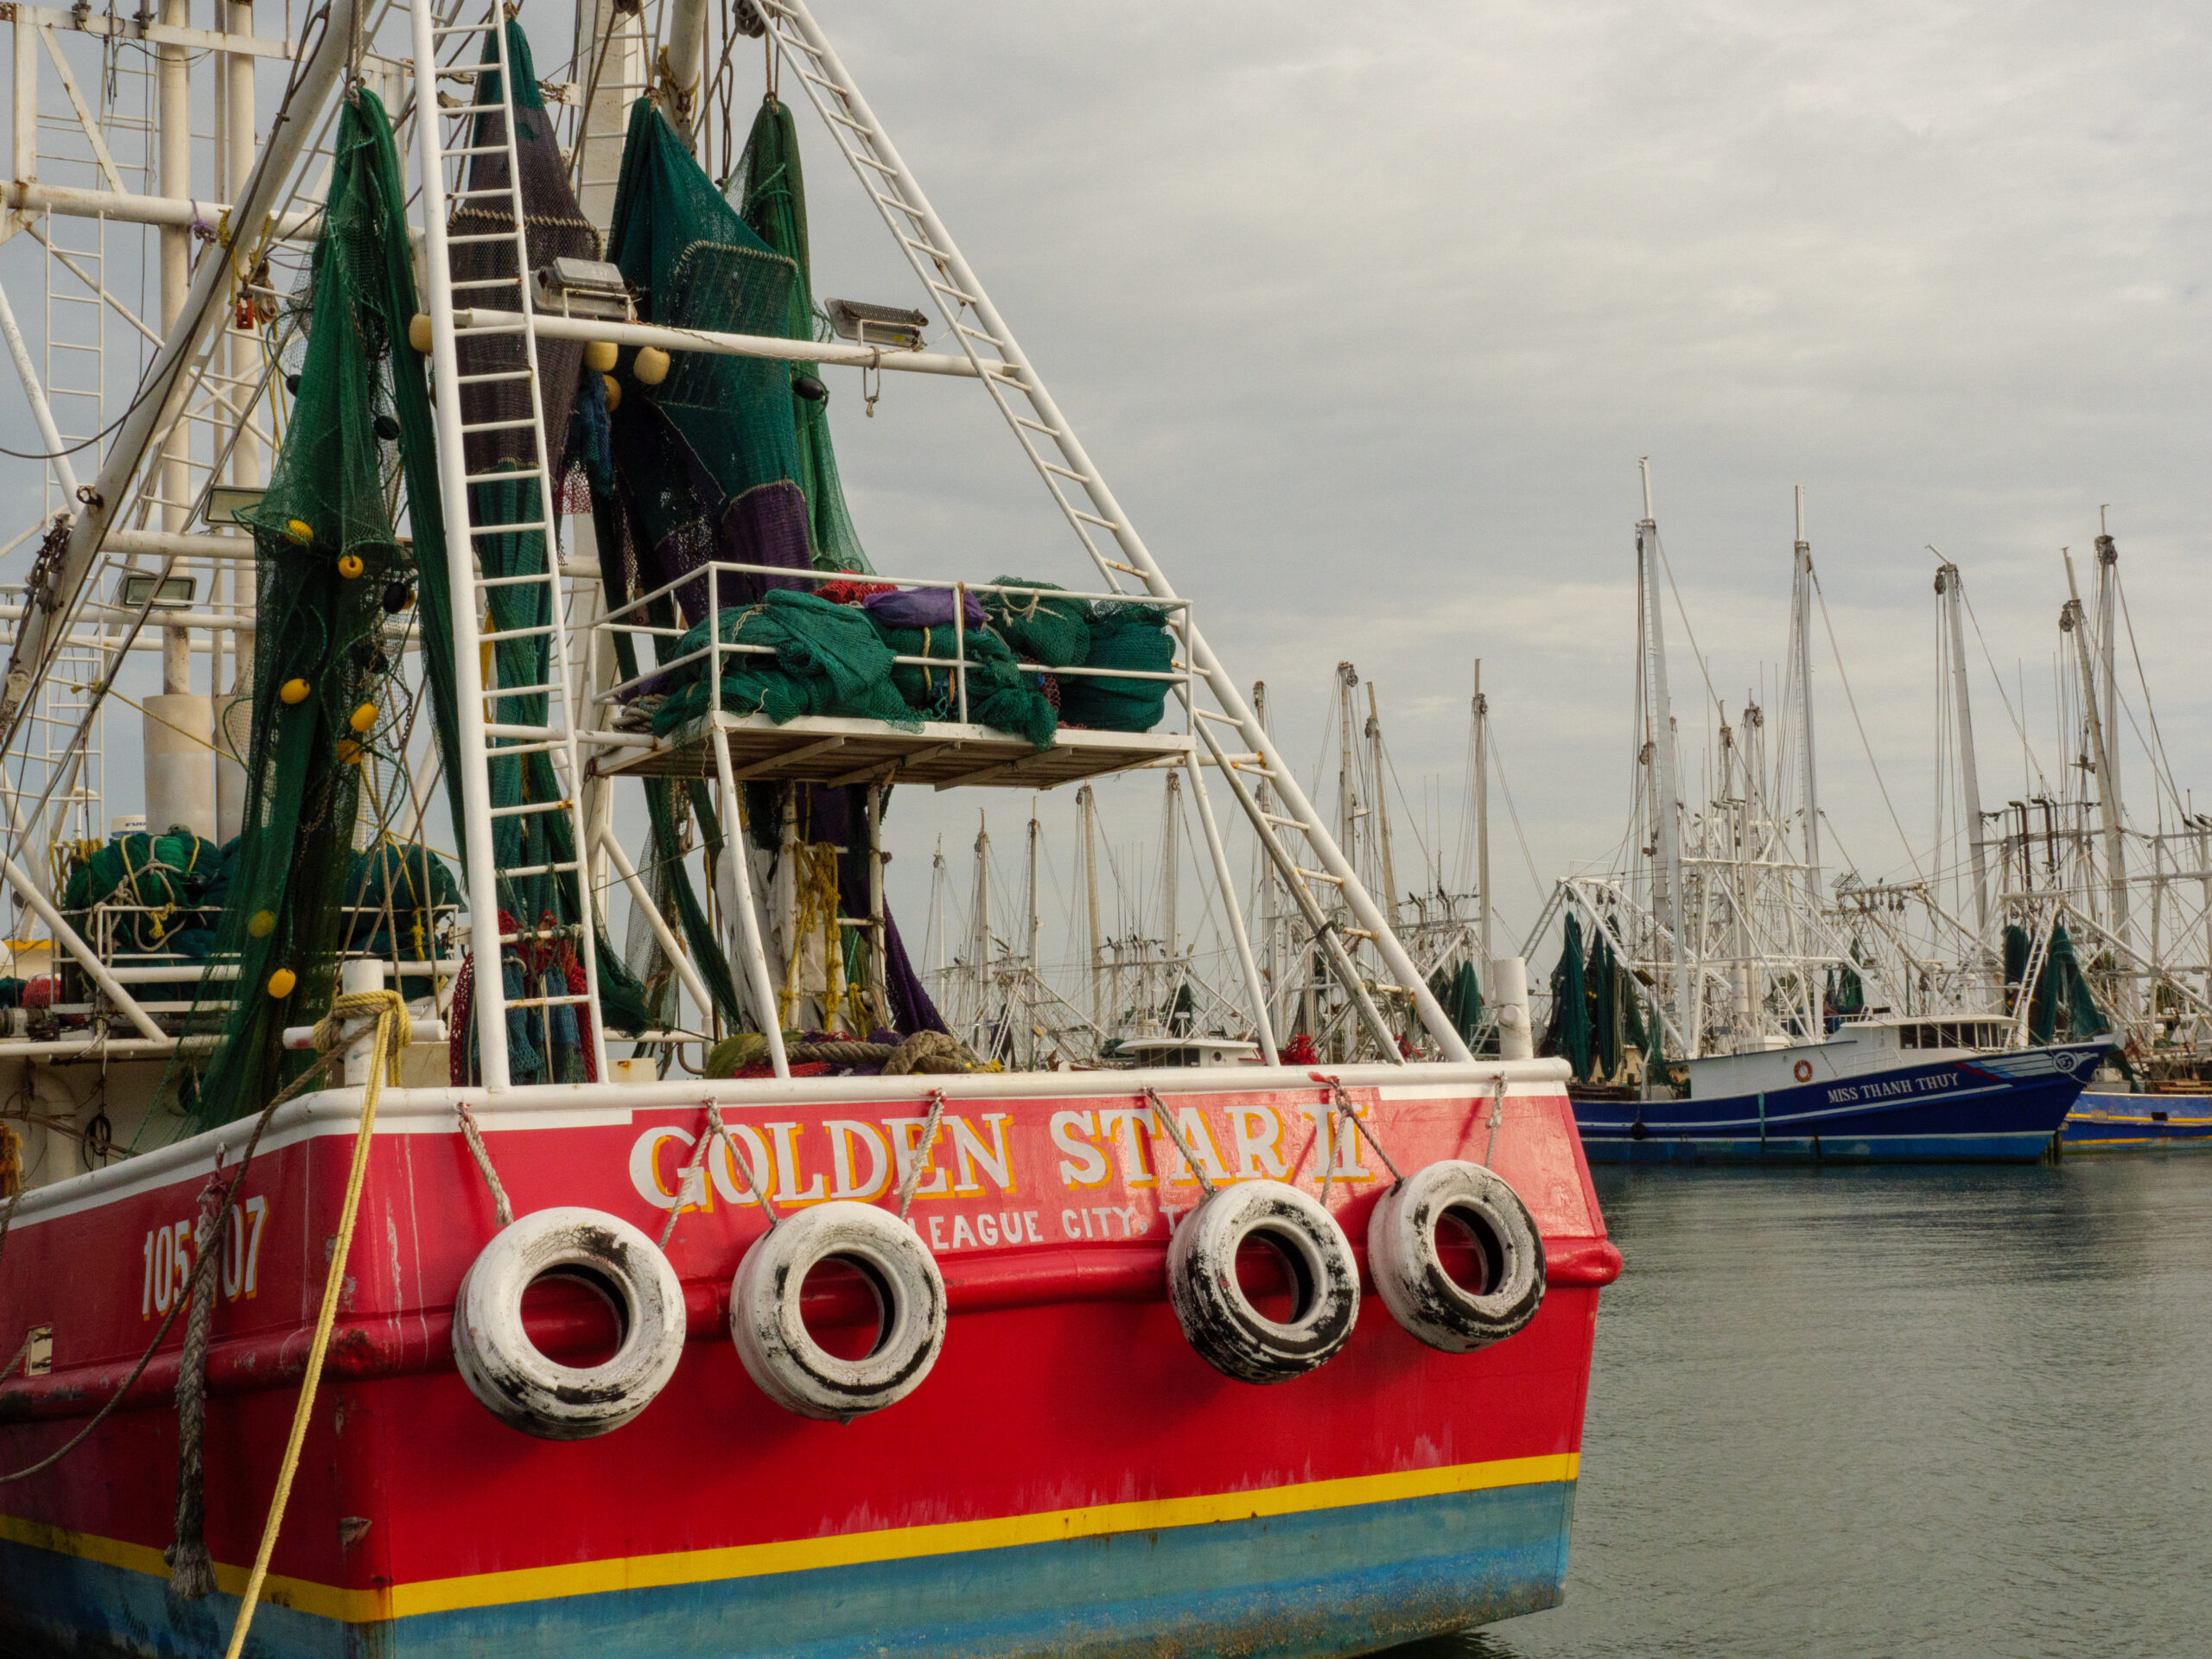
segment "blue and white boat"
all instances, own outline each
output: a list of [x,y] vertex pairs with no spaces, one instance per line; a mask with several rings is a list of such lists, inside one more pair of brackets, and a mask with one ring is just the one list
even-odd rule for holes
[[2063,1124],[2106,1050],[2103,1042],[2005,1048],[2009,1022],[1992,1018],[1931,1021],[1870,1020],[1845,1024],[1827,1040],[1688,1062],[1688,1092],[1679,1098],[1577,1097],[1573,1105],[1590,1161],[1673,1161],[1729,1163],[1901,1162],[2035,1162],[2053,1151]]

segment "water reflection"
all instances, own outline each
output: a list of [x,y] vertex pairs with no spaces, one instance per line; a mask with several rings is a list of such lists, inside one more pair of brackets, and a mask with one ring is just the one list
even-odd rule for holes
[[2162,1655],[2203,1650],[2212,1624],[2212,1579],[2201,1567],[2212,1477],[2212,1156],[2181,1154],[2030,1170],[1602,1171],[1599,1188],[1629,1271],[1603,1300],[1566,1606],[1485,1631],[1394,1649],[1398,1659],[1609,1659],[1615,1656]]

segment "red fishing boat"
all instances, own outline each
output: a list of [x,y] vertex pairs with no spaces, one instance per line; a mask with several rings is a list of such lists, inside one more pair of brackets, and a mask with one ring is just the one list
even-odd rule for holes
[[[772,92],[725,197],[694,156],[706,9],[672,0],[650,97],[638,13],[586,6],[582,98],[548,108],[518,29],[499,10],[376,14],[338,0],[302,46],[273,134],[248,165],[96,481],[53,529],[6,679],[18,827],[4,876],[43,926],[0,1044],[0,1085],[34,1106],[1,1135],[0,1349],[0,1638],[29,1652],[313,1655],[1340,1654],[1541,1610],[1561,1596],[1599,1291],[1618,1274],[1557,1062],[1531,1058],[1524,995],[1505,996],[1496,1053],[1471,1052],[1114,499],[806,8],[760,0],[729,15],[809,99],[902,245],[957,351],[921,351],[922,313],[810,299],[790,114]],[[1046,788],[1139,768],[1179,770],[1199,817],[1241,977],[1241,1026],[1190,1036],[1191,1066],[987,1063],[947,1028],[907,963],[884,891],[883,810],[894,786]],[[1099,589],[880,576],[856,553],[817,416],[828,369],[978,384],[1003,412],[1092,562]],[[176,571],[251,560],[255,591],[156,626],[236,645],[240,777],[149,760],[146,834],[72,845],[52,893],[20,855],[80,798],[28,766],[21,734],[52,721],[84,629],[126,651]],[[1226,790],[1309,933],[1339,1033],[1320,1052],[1276,1030],[1207,791]],[[157,417],[222,340],[269,331],[252,384],[291,409],[271,477],[243,484],[238,444],[182,455]],[[287,310],[245,251],[289,238],[313,245],[312,300]],[[174,467],[199,494],[200,531],[120,528]],[[234,34],[143,25],[157,50],[270,56],[234,8]],[[327,201],[292,213],[310,137],[334,105]],[[132,616],[101,607],[102,570],[162,559]],[[457,873],[427,849],[438,775],[450,791]],[[607,902],[627,903],[641,972],[608,945]],[[166,725],[196,719],[190,686],[164,691]],[[626,849],[623,824],[642,795],[649,840]]]

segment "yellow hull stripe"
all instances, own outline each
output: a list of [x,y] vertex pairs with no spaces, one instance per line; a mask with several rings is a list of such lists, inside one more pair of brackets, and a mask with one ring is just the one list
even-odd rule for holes
[[[1261,1490],[1122,1503],[994,1518],[591,1561],[405,1583],[377,1589],[353,1589],[271,1575],[265,1580],[263,1599],[326,1618],[358,1623],[616,1591],[663,1587],[1282,1516],[1516,1486],[1576,1480],[1580,1456],[1565,1453],[1342,1478]],[[104,1565],[163,1578],[168,1573],[161,1550],[0,1515],[0,1540],[60,1553]],[[219,1563],[214,1570],[219,1590],[242,1593],[248,1570]]]

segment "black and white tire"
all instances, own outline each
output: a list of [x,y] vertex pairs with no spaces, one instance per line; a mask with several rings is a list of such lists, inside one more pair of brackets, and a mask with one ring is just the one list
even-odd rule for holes
[[[646,1235],[621,1218],[588,1208],[558,1206],[518,1217],[487,1244],[466,1273],[455,1300],[452,1343],[460,1373],[473,1394],[502,1422],[540,1439],[573,1441],[604,1434],[627,1423],[649,1405],[673,1376],[685,1340],[686,1318],[681,1283],[664,1254]],[[532,1283],[550,1274],[577,1281],[607,1300],[621,1332],[615,1353],[602,1363],[582,1369],[560,1363],[540,1352],[524,1333],[523,1294]]]
[[[1399,1324],[1419,1340],[1440,1351],[1472,1352],[1517,1333],[1535,1318],[1545,1294],[1546,1265],[1541,1235],[1528,1208],[1509,1183],[1483,1165],[1448,1160],[1423,1167],[1383,1194],[1370,1214],[1368,1234],[1368,1262],[1377,1293]],[[1455,1224],[1471,1235],[1483,1259],[1482,1290],[1470,1289],[1445,1268],[1436,1241],[1439,1226]]]
[[[786,1215],[748,1249],[732,1283],[729,1318],[731,1338],[745,1369],[766,1395],[789,1411],[817,1420],[846,1421],[898,1403],[928,1376],[945,1339],[948,1313],[944,1282],[935,1260],[910,1226],[888,1211],[855,1201],[832,1201]],[[816,1265],[834,1259],[855,1269],[877,1300],[878,1332],[872,1351],[860,1359],[843,1359],[825,1351],[805,1329],[800,1305],[804,1280]]]
[[[1262,1384],[1285,1381],[1314,1370],[1344,1347],[1356,1323],[1359,1302],[1359,1273],[1348,1241],[1336,1221],[1315,1198],[1286,1184],[1258,1180],[1219,1187],[1178,1224],[1168,1255],[1169,1289],[1177,1319],[1192,1347],[1211,1367],[1234,1380]],[[1236,1262],[1240,1245],[1256,1234],[1275,1246],[1292,1269],[1297,1292],[1291,1321],[1279,1323],[1261,1313],[1239,1286]]]

